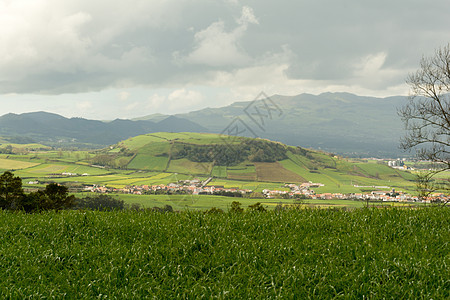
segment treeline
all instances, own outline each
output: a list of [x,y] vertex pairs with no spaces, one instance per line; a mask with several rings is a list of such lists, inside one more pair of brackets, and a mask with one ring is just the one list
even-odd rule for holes
[[108,153],[107,150],[103,150],[97,153],[94,157],[89,159],[92,164],[99,165],[112,168],[116,168],[125,169],[132,157],[135,153],[125,148],[121,148],[118,153]]
[[47,185],[44,190],[40,190],[26,194],[22,187],[22,179],[7,170],[0,177],[0,208],[4,210],[19,210],[29,212],[48,210],[59,210],[72,207],[75,203],[75,197],[68,194],[68,188],[64,186],[54,183]]
[[238,164],[246,160],[253,162],[275,162],[280,160],[287,159],[287,147],[278,143],[262,140],[245,140],[236,144],[217,144],[205,146],[179,143],[175,143],[172,149],[172,159],[180,159],[185,158],[195,162],[213,162],[217,165],[224,166],[229,166]]
[[0,149],[0,154],[13,154],[13,147],[10,145],[6,145],[8,146],[2,147]]
[[[13,211],[36,212],[52,210],[75,209],[81,209],[107,211],[129,209],[140,209],[140,205],[136,204],[126,205],[123,200],[116,199],[108,195],[103,195],[87,196],[83,198],[77,198],[73,195],[69,195],[67,187],[56,183],[50,183],[44,189],[29,193],[25,193],[22,186],[22,179],[7,170],[0,177],[0,209]],[[170,211],[167,207],[165,211]]]

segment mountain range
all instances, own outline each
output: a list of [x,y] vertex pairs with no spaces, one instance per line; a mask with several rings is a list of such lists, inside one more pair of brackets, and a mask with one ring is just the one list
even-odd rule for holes
[[236,102],[228,106],[217,108],[207,108],[182,114],[171,115],[155,114],[131,120],[118,119],[111,121],[89,120],[81,118],[66,118],[56,114],[41,112],[18,114],[7,114],[0,117],[0,136],[10,142],[36,142],[53,146],[87,146],[98,147],[113,144],[130,137],[153,132],[205,132],[265,138],[291,145],[322,150],[352,156],[395,156],[406,155],[398,149],[399,139],[404,134],[403,125],[397,114],[397,109],[406,103],[406,97],[400,96],[381,98],[359,96],[347,93],[324,93],[319,95],[303,94],[292,96],[275,95],[268,97],[263,94],[256,100]]

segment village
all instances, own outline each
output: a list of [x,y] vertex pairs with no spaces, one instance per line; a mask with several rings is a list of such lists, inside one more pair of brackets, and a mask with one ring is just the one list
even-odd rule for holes
[[405,202],[422,202],[426,203],[437,202],[446,202],[450,201],[450,196],[440,193],[434,193],[425,199],[420,199],[416,196],[383,186],[374,186],[371,188],[381,188],[390,190],[376,190],[365,193],[316,193],[312,188],[318,188],[325,185],[321,183],[314,183],[310,182],[298,184],[288,183],[279,186],[284,189],[276,190],[265,189],[260,193],[256,193],[252,190],[246,189],[240,189],[236,187],[225,187],[222,185],[208,185],[213,178],[209,178],[203,182],[198,179],[177,181],[179,182],[174,183],[155,185],[132,185],[121,188],[117,188],[95,185],[85,186],[85,191],[97,193],[116,193],[142,195],[159,194],[180,194],[203,195],[219,195],[233,197],[238,197],[276,199],[304,199],[325,200],[340,199],[368,201]]

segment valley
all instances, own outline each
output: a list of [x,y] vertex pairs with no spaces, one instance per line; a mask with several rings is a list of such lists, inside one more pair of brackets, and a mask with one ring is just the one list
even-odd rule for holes
[[[235,199],[248,206],[258,201],[271,208],[280,203],[292,204],[296,198],[302,198],[302,203],[321,206],[340,205],[350,207],[361,207],[364,194],[368,195],[375,191],[389,193],[395,191],[413,196],[415,192],[415,175],[410,172],[392,168],[380,161],[347,158],[324,152],[281,144],[267,140],[242,137],[231,137],[217,134],[159,132],[136,136],[99,150],[59,150],[36,144],[11,144],[12,154],[0,154],[0,171],[11,170],[23,179],[23,187],[28,190],[35,190],[43,187],[51,181],[68,186],[72,192],[81,195],[91,192],[106,192],[116,195],[128,203],[138,203],[143,207],[171,205],[178,209],[190,208],[197,209],[207,209],[213,207],[228,208]],[[218,192],[241,192],[240,198],[220,196]],[[304,188],[310,183],[319,183],[318,187]],[[294,185],[296,189],[290,188],[287,184]]]

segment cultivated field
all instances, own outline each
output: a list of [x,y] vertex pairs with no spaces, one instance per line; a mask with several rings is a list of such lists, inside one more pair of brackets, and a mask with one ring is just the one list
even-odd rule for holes
[[255,164],[258,181],[278,182],[299,183],[307,182],[304,178],[297,174],[286,169],[280,164],[278,162],[270,163],[260,162]]
[[[285,190],[284,183],[296,183],[311,182],[325,184],[313,190],[317,193],[359,193],[374,190],[392,190],[415,193],[415,174],[393,169],[384,164],[369,162],[354,161],[330,154],[286,146],[288,158],[273,162],[253,162],[248,159],[235,165],[218,165],[213,162],[197,162],[184,158],[178,159],[171,157],[175,145],[187,145],[191,147],[204,147],[208,145],[223,145],[229,143],[239,144],[246,138],[236,138],[230,141],[216,134],[182,133],[153,133],[128,139],[105,149],[86,151],[75,151],[53,150],[38,144],[22,145],[14,149],[15,154],[0,154],[0,172],[14,169],[14,174],[22,178],[24,186],[28,189],[41,188],[50,182],[58,182],[80,190],[85,185],[96,185],[122,189],[128,185],[154,185],[167,184],[181,180],[194,179],[205,180],[211,177],[210,185],[222,185],[228,188],[234,187],[253,190],[257,197],[264,189]],[[449,180],[449,173],[438,176],[442,180]],[[141,203],[148,201],[148,196],[143,196]]]

